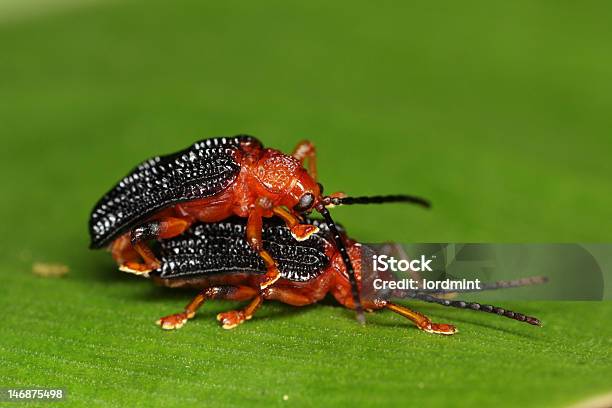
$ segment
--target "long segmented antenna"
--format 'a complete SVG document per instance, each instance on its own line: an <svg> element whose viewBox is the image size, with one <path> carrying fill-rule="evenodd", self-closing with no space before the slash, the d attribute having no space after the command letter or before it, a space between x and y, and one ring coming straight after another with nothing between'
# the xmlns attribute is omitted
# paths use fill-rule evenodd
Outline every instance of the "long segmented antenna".
<svg viewBox="0 0 612 408"><path fill-rule="evenodd" d="M542 325L539 319L519 313L504 309L500 307L472 302L468 302L459 300L451 300L438 298L427 294L415 293L412 298L432 303L436 303L445 306L467 309L497 314L508 318L538 326Z"/></svg>
<svg viewBox="0 0 612 408"><path fill-rule="evenodd" d="M346 268L350 283L351 283L352 295L355 306L355 310L357 315L357 319L361 324L365 324L365 318L362 305L360 299L359 289L354 269L343 240L329 212L322 203L316 206L316 210L323 216L332 234L337 248L340 253Z"/></svg>
<svg viewBox="0 0 612 408"><path fill-rule="evenodd" d="M344 205L365 204L401 203L410 203L419 205L425 208L431 208L431 203L427 200L420 197L408 195L388 195L386 196L370 196L348 197L325 197L325 199L329 199L329 204L336 206Z"/></svg>

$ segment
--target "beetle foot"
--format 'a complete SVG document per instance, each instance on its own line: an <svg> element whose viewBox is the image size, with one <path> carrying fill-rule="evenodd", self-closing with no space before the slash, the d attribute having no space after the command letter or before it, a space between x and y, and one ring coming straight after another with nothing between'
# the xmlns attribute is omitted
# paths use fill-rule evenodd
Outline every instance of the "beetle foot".
<svg viewBox="0 0 612 408"><path fill-rule="evenodd" d="M455 326L448 324L428 322L418 328L428 333L435 334L448 335L452 335L458 332L457 328Z"/></svg>
<svg viewBox="0 0 612 408"><path fill-rule="evenodd" d="M156 321L156 324L160 326L163 330L170 330L179 329L187 322L189 318L194 316L189 316L187 312L179 313L163 317Z"/></svg>
<svg viewBox="0 0 612 408"><path fill-rule="evenodd" d="M233 329L246 320L248 320L248 318L243 311L239 310L230 311L218 314L217 319L221 324L224 329Z"/></svg>
<svg viewBox="0 0 612 408"><path fill-rule="evenodd" d="M294 238L298 241L303 241L309 238L313 234L317 233L319 230L319 228L313 225L305 224L297 224L291 228L291 233Z"/></svg>
<svg viewBox="0 0 612 408"><path fill-rule="evenodd" d="M158 268L159 266L153 268L144 264L136 262L130 262L126 262L120 265L119 268L120 271L130 273L137 275L148 277L149 272Z"/></svg>

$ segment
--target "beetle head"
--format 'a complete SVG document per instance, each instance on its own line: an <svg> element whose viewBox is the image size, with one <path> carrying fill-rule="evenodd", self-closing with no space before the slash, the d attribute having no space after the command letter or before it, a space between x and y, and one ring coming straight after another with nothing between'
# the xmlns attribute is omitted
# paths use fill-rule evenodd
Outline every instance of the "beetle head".
<svg viewBox="0 0 612 408"><path fill-rule="evenodd" d="M310 176L306 170L302 168L297 174L285 198L286 202L285 205L293 210L294 212L302 214L310 213L321 199L323 190L322 185L318 183Z"/></svg>
<svg viewBox="0 0 612 408"><path fill-rule="evenodd" d="M268 149L257 162L255 176L258 182L258 194L267 196L273 201L275 205L281 205L291 209L298 213L305 213L311 211L321 198L322 189L318 183L312 178L297 159L272 149Z"/></svg>

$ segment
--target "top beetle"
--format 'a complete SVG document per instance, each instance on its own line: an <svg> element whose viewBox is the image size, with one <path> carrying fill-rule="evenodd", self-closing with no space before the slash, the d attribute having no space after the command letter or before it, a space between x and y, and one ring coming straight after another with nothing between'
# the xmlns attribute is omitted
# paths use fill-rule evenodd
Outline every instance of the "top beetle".
<svg viewBox="0 0 612 408"><path fill-rule="evenodd" d="M137 273L148 273L161 265L145 241L156 239L167 239L179 235L196 221L216 222L234 215L248 218L246 235L249 244L264 260L267 271L261 282L262 290L279 280L280 274L275 262L262 245L262 218L276 215L283 219L295 238L302 241L317 231L316 226L300 223L300 215L315 209L323 215L329 225L350 277L358 313L360 308L359 295L352 265L326 206L357 203L410 202L428 206L425 200L409 196L367 197L348 198L338 194L322 196L322 186L316 182L315 148L309 141L302 141L294 150L291 156L274 149L264 147L260 141L251 136L242 135L234 137L219 137L199 141L183 151L150 159L139 165L110 190L93 208L89 223L92 248L99 248L111 244L112 254L122 270ZM309 172L303 167L307 159Z"/></svg>

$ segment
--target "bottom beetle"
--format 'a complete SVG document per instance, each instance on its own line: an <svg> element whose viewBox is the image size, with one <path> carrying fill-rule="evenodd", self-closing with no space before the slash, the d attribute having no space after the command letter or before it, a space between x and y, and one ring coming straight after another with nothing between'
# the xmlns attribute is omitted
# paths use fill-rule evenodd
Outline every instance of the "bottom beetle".
<svg viewBox="0 0 612 408"><path fill-rule="evenodd" d="M287 227L275 219L266 220L263 230L264 246L277 260L282 277L276 285L260 291L260 281L265 278L266 266L248 244L245 237L246 222L239 218L231 218L223 222L195 224L181 236L158 242L155 249L162 266L146 275L162 286L196 288L202 291L186 306L184 311L161 318L156 322L164 329L178 329L194 316L199 307L208 299L223 299L250 302L245 308L218 314L217 319L225 329L231 329L251 318L265 300L275 300L295 306L303 306L315 303L331 293L340 304L350 309L354 308L351 285L341 255L334 244L332 233L324 221L306 220L320 229L306 241L296 241ZM364 300L364 308L368 310L389 309L411 320L417 327L425 332L450 335L457 331L453 325L432 322L427 316L403 306L382 299ZM409 297L448 306L490 312L535 325L541 324L538 319L497 307L462 301L444 299L431 294L416 292ZM359 282L361 278L361 244L349 239L342 233Z"/></svg>

